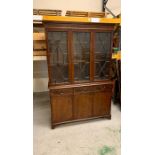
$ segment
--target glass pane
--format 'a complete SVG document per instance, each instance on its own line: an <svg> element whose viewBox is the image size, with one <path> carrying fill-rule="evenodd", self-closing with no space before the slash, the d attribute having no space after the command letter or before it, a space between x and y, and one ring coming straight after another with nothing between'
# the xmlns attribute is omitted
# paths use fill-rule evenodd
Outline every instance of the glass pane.
<svg viewBox="0 0 155 155"><path fill-rule="evenodd" d="M95 79L107 79L109 76L110 63L111 51L110 52L111 48L111 33L109 32L99 32L95 33L95 52L94 50L95 54Z"/></svg>
<svg viewBox="0 0 155 155"><path fill-rule="evenodd" d="M68 57L67 40L67 32L48 32L48 49L50 52L51 73L52 79L52 83L61 83L68 82Z"/></svg>
<svg viewBox="0 0 155 155"><path fill-rule="evenodd" d="M90 67L90 33L88 32L74 32L73 35L73 46L74 62L74 80L77 81L88 81L90 78L89 65Z"/></svg>

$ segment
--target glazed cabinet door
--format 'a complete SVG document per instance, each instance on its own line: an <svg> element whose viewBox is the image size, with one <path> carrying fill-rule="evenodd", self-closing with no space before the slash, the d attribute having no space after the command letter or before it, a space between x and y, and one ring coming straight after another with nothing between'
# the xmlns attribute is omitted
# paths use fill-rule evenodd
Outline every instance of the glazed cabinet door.
<svg viewBox="0 0 155 155"><path fill-rule="evenodd" d="M79 82L80 80L80 84L82 82L89 82L90 78L90 32L73 32L73 41L72 45L73 53L74 76L74 80L75 82Z"/></svg>
<svg viewBox="0 0 155 155"><path fill-rule="evenodd" d="M112 41L111 42L112 38L112 33L110 32L95 32L94 43L94 66L95 74L94 72L95 76L94 79L95 81L100 80L104 80L109 78L110 70L111 51Z"/></svg>
<svg viewBox="0 0 155 155"><path fill-rule="evenodd" d="M47 31L48 50L48 59L49 75L50 81L53 85L58 84L62 84L69 83L69 71L68 66L69 68L68 53L68 32L66 31L56 31L52 30L54 31Z"/></svg>

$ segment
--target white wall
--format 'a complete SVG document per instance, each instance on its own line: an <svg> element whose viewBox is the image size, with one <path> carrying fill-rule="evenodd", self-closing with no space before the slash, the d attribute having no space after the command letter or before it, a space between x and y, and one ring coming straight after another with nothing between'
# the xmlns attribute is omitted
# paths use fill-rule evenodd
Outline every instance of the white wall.
<svg viewBox="0 0 155 155"><path fill-rule="evenodd" d="M32 7L39 9L39 8L42 9L58 9L63 11L64 13L67 10L85 11L101 11L102 9L102 0L33 0L33 4L34 6Z"/></svg>
<svg viewBox="0 0 155 155"><path fill-rule="evenodd" d="M108 2L106 6L116 15L120 14L121 12L121 0L108 0Z"/></svg>
<svg viewBox="0 0 155 155"><path fill-rule="evenodd" d="M47 68L47 64L46 57L44 56L33 56L33 92L39 92L48 91L48 77Z"/></svg>
<svg viewBox="0 0 155 155"><path fill-rule="evenodd" d="M48 78L34 78L33 81L33 92L41 92L48 91Z"/></svg>
<svg viewBox="0 0 155 155"><path fill-rule="evenodd" d="M102 0L33 0L33 8L40 9L56 9L61 10L64 12L61 14L65 15L65 11L67 10L84 11L101 12L102 10ZM107 4L107 8L108 7L112 10L118 14L118 11L120 14L120 0L109 0Z"/></svg>

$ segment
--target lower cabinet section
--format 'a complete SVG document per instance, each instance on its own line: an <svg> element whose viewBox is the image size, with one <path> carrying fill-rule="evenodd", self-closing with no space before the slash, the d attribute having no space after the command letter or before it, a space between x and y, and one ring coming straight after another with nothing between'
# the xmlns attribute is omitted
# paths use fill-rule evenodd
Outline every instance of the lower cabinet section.
<svg viewBox="0 0 155 155"><path fill-rule="evenodd" d="M96 118L101 117L111 118L111 104L112 88L112 84L103 84L105 85L100 85L75 87L74 85L70 88L60 89L62 88L56 89L52 89L50 90L51 100L52 128L59 124L76 121Z"/></svg>

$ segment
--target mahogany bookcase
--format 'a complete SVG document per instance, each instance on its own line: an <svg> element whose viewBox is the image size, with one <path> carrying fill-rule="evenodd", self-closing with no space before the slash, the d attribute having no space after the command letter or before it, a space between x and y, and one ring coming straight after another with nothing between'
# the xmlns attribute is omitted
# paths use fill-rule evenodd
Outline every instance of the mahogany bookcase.
<svg viewBox="0 0 155 155"><path fill-rule="evenodd" d="M48 69L49 83L48 83L50 95L51 109L51 117L52 129L57 125L61 124L75 121L79 121L98 118L106 118L111 119L111 102L113 82L111 81L110 74L110 70L112 54L113 34L114 26L113 24L99 23L66 22L46 21L45 23L44 21L46 36L47 55Z"/></svg>

